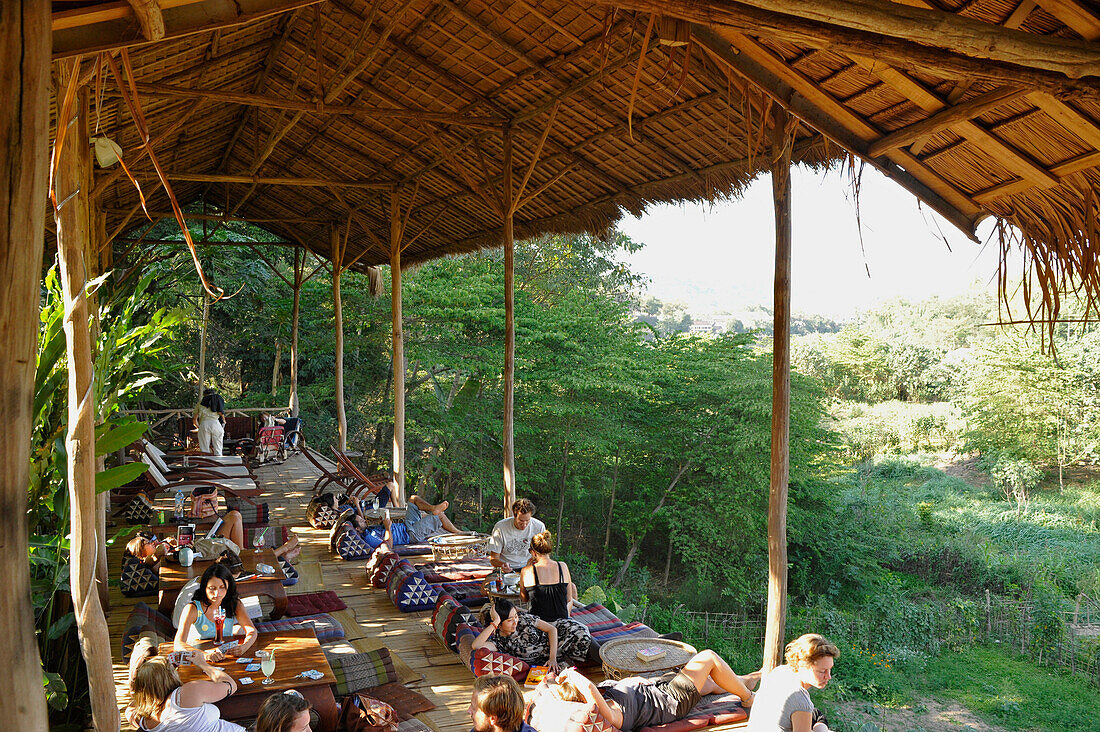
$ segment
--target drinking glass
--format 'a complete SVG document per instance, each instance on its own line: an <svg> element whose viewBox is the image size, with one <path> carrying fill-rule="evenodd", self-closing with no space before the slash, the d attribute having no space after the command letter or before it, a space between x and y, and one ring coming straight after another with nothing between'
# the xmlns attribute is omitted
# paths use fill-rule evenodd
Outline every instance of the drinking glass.
<svg viewBox="0 0 1100 732"><path fill-rule="evenodd" d="M265 543L264 539L266 532L266 528L255 533L253 544L254 548L257 553L263 549Z"/></svg>
<svg viewBox="0 0 1100 732"><path fill-rule="evenodd" d="M271 677L275 670L275 654L274 650L271 650L262 652L261 669L266 678L261 682L266 686L275 682Z"/></svg>
<svg viewBox="0 0 1100 732"><path fill-rule="evenodd" d="M223 643L223 630L226 613L224 608L220 607L215 609L213 618L216 632L214 642L219 645Z"/></svg>

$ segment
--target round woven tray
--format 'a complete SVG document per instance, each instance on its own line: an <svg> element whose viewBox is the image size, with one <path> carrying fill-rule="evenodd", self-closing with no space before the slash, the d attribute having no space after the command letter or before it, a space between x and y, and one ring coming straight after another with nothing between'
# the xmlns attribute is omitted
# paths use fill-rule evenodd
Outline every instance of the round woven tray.
<svg viewBox="0 0 1100 732"><path fill-rule="evenodd" d="M633 676L651 677L682 668L697 652L693 646L679 641L657 638L620 638L608 642L600 647L600 654L605 675L610 679L617 680ZM640 648L658 647L665 651L665 655L650 662L641 661L636 654Z"/></svg>
<svg viewBox="0 0 1100 732"><path fill-rule="evenodd" d="M489 535L474 533L467 534L447 534L429 538L427 543L431 546L434 562L459 560L469 557L478 557L484 555L489 541Z"/></svg>
<svg viewBox="0 0 1100 732"><path fill-rule="evenodd" d="M363 517L368 525L377 525L382 523L382 517L387 509L383 508L376 508L372 509L367 509L362 512ZM406 516L407 510L404 508L394 508L392 507L388 509L390 514L391 520L395 522L403 522Z"/></svg>

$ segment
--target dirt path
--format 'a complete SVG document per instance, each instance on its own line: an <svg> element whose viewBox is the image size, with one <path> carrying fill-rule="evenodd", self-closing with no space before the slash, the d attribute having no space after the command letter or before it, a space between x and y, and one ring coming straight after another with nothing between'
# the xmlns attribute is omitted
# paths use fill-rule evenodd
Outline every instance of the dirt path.
<svg viewBox="0 0 1100 732"><path fill-rule="evenodd" d="M961 732L966 729L975 732L1007 732L1004 728L983 722L965 707L956 703L944 704L931 699L924 699L909 707L886 709L863 702L853 701L840 706L843 715L850 729L859 729L860 725L870 722L878 729L884 729L890 732Z"/></svg>

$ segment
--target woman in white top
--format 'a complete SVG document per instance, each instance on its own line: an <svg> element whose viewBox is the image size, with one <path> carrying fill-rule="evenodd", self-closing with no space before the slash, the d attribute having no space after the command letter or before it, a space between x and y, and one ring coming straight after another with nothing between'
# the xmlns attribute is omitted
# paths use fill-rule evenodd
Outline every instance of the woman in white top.
<svg viewBox="0 0 1100 732"><path fill-rule="evenodd" d="M223 450L225 401L213 389L209 388L204 390L203 398L195 410L193 422L197 430L197 436L200 449L203 453L222 457Z"/></svg>
<svg viewBox="0 0 1100 732"><path fill-rule="evenodd" d="M237 684L229 674L208 664L200 653L188 654L191 662L207 675L208 680L198 680L181 683L175 667L164 657L155 657L145 661L135 672L131 681L131 701L127 711L127 719L140 730L148 732L247 732L240 725L221 719L219 709L213 704L236 692Z"/></svg>
<svg viewBox="0 0 1100 732"><path fill-rule="evenodd" d="M839 657L839 649L821 635L806 634L787 644L785 651L786 665L776 667L764 678L752 709L748 725L748 732L830 732L823 715L815 709L808 692L810 688L822 689L830 682L835 658Z"/></svg>

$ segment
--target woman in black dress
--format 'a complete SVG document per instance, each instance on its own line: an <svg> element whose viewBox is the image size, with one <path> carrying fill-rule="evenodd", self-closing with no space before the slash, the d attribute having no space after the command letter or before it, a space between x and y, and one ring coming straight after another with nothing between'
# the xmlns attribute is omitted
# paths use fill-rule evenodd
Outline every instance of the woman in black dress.
<svg viewBox="0 0 1100 732"><path fill-rule="evenodd" d="M551 556L554 546L551 532L545 530L531 538L530 550L533 560L520 571L520 595L523 600L530 603L530 613L545 621L550 622L570 617L572 601L577 597L576 586L572 583L568 567L564 562L551 560Z"/></svg>

